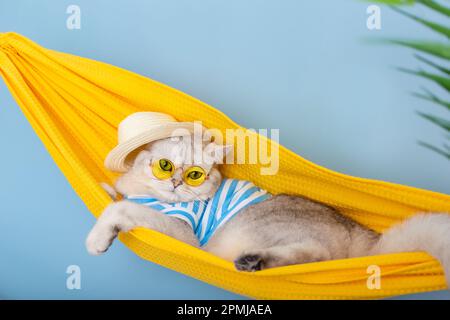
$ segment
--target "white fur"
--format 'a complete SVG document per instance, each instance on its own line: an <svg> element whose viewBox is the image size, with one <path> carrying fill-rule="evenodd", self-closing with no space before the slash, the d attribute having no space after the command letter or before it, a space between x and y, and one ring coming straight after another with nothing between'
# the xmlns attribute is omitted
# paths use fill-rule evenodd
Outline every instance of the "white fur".
<svg viewBox="0 0 450 320"><path fill-rule="evenodd" d="M434 214L419 214L412 217L386 231L381 237L379 241L372 250L372 254L394 253L403 252L425 251L440 261L446 276L448 286L450 287L450 215L445 213L436 213Z"/></svg>
<svg viewBox="0 0 450 320"><path fill-rule="evenodd" d="M135 160L132 168L117 180L116 185L116 189L123 195L142 194L152 196L166 202L187 202L197 200L205 200L209 198L214 194L221 182L221 175L215 165L221 157L224 152L229 152L229 147L206 142L202 143L203 148L200 159L195 159L194 152L194 146L192 141L183 137L178 139L169 139L159 140L148 145L147 148L139 153ZM183 183L182 176L184 170L193 165L200 166L208 173L208 177L202 185L194 187ZM168 159L175 165L176 169L174 174L171 179L160 180L153 175L151 167L152 161L156 161L162 158Z"/></svg>
<svg viewBox="0 0 450 320"><path fill-rule="evenodd" d="M86 240L86 246L89 253L93 255L98 255L106 251L110 246L112 242L119 232L127 232L138 226L144 227L153 230L157 231L194 246L198 246L198 241L195 236L184 221L171 217L162 213L141 205L126 201L120 201L112 204L107 207L97 221L96 225L89 234Z"/></svg>
<svg viewBox="0 0 450 320"><path fill-rule="evenodd" d="M267 267L332 259L400 252L423 251L427 252L441 262L450 286L450 214L434 213L416 215L389 229L381 236L353 222L346 222L346 218L336 219L336 213L321 204L293 197L279 197L277 201L264 202L252 207L243 215L239 215L221 228L204 249L231 261L251 250L251 255L264 259ZM159 140L150 144L138 154L131 169L117 180L115 188L123 195L139 194L154 197L167 202L186 202L211 198L221 183L221 176L216 166L230 150L230 146L222 146L208 142L202 142L202 156L200 160L194 157L192 139L180 138ZM197 247L198 241L189 225L185 222L144 206L126 201L121 201L112 204L105 209L87 238L86 245L89 253L96 255L106 251L120 231L126 232L138 226L145 227L165 234ZM195 187L184 184L182 178L183 170L193 165L200 166L208 173L208 178L202 185ZM151 163L162 158L170 159L177 169L171 179L161 180L152 174ZM114 199L116 191L108 185L102 185ZM299 207L292 213L294 203Z"/></svg>
<svg viewBox="0 0 450 320"><path fill-rule="evenodd" d="M156 198L166 202L188 202L196 200L203 201L213 196L221 182L221 176L216 164L231 150L229 146L225 146L210 142L202 141L200 151L202 156L197 159L194 155L194 145L190 138L181 137L177 139L171 138L156 141L146 146L146 148L138 154L131 169L117 180L115 187L117 191L123 195L138 194ZM147 207L126 201L121 201L112 204L105 209L87 238L86 245L89 253L96 255L103 253L108 249L114 239L120 231L126 232L138 226L145 227L171 236L192 245L198 246L198 241L192 231L191 227L184 222ZM207 178L204 183L199 186L190 186L184 183L182 179L183 170L193 165L201 166L207 174ZM153 175L151 166L153 161L158 161L162 158L168 159L174 164L176 169L171 179L160 180ZM113 199L117 196L115 190L110 186L103 183L102 186Z"/></svg>
<svg viewBox="0 0 450 320"><path fill-rule="evenodd" d="M118 195L115 189L110 185L107 183L103 182L99 184L101 185L101 187L105 190L112 199L113 200L117 200Z"/></svg>

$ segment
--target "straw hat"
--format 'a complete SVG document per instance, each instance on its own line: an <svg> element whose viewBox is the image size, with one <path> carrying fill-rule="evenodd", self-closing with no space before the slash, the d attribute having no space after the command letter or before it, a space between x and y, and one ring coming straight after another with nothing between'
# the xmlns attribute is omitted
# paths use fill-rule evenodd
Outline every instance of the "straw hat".
<svg viewBox="0 0 450 320"><path fill-rule="evenodd" d="M167 114L155 112L138 112L132 114L127 117L119 124L118 131L118 144L107 156L104 163L106 168L112 171L123 172L127 171L130 167L131 154L136 151L141 147L153 141L176 136L184 136L189 135L194 132L194 122L179 122L171 116Z"/></svg>

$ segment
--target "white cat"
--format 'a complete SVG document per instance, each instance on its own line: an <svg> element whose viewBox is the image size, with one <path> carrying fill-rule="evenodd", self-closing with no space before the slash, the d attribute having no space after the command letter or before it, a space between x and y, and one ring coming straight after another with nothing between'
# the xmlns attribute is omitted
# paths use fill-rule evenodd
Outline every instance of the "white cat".
<svg viewBox="0 0 450 320"><path fill-rule="evenodd" d="M126 232L139 226L155 230L233 262L238 270L251 271L280 266L387 253L411 251L426 251L438 259L443 266L449 283L450 277L450 214L419 214L392 228L381 235L345 217L331 207L302 197L286 195L271 196L249 182L230 179L222 179L217 164L228 151L228 147L202 141L204 158L213 159L213 163L195 163L192 157L193 139L180 137L179 139L164 139L150 143L137 156L131 169L117 180L115 189L126 198L107 207L88 236L86 243L88 251L95 255L105 252L119 232Z"/></svg>

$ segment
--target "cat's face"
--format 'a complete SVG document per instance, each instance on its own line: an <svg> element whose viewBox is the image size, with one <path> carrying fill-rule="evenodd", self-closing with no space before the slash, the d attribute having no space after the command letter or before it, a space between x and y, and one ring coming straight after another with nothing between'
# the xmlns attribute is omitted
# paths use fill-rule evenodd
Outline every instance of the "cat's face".
<svg viewBox="0 0 450 320"><path fill-rule="evenodd" d="M125 195L137 194L151 196L167 202L188 202L196 200L205 200L213 196L221 182L221 175L216 166L230 150L230 146L224 146L209 142L200 142L195 148L192 137L179 137L160 140L150 143L145 149L138 154L131 169L117 180L116 186L117 190ZM196 172L192 177L201 177L197 180L190 179L187 174L196 168L202 175ZM162 172L161 163L168 172ZM194 150L198 150L197 156L194 156ZM194 185L201 181L200 185Z"/></svg>

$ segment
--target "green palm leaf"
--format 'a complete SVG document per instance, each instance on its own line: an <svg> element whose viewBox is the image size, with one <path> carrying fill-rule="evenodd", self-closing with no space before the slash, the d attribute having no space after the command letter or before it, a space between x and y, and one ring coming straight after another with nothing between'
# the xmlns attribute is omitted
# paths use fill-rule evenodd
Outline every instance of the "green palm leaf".
<svg viewBox="0 0 450 320"><path fill-rule="evenodd" d="M449 76L450 76L450 69L447 68L437 64L437 63L434 62L419 55L415 54L414 56L420 61L423 62Z"/></svg>
<svg viewBox="0 0 450 320"><path fill-rule="evenodd" d="M395 11L416 21L422 24L435 31L444 35L448 38L450 38L450 28L447 27L437 23L424 19L407 12L398 8L394 6L390 7Z"/></svg>
<svg viewBox="0 0 450 320"><path fill-rule="evenodd" d="M427 7L448 17L450 17L450 8L448 8L432 0L418 0L418 2Z"/></svg>
<svg viewBox="0 0 450 320"><path fill-rule="evenodd" d="M444 107L448 110L450 111L450 102L446 101L443 100L438 97L427 90L426 89L422 90L426 93L413 93L413 95L419 98L435 103ZM450 140L450 135L449 138Z"/></svg>
<svg viewBox="0 0 450 320"><path fill-rule="evenodd" d="M419 17L397 7L401 5L419 3L425 7L446 17L450 17L450 7L437 2L436 0L397 1L380 0L378 1L371 1L390 5L393 10L410 19L411 19L445 37L445 41L441 42L437 41L406 40L400 39L390 39L385 41L390 43L413 49L422 53L434 56L448 62L450 61L450 27L430 20ZM440 61L435 62L421 55L415 54L416 59L435 69L438 73L421 70L413 70L409 68L397 68L401 71L430 80L443 88L450 93L450 69ZM423 112L417 112L421 117L447 131L446 141L450 141L450 120L427 113ZM447 98L443 99L426 90L422 93L413 93L414 96L436 104L450 111L450 103ZM450 160L450 144L444 143L442 148L434 146L428 143L420 141L419 144L445 157Z"/></svg>
<svg viewBox="0 0 450 320"><path fill-rule="evenodd" d="M450 132L450 121L440 117L425 113L421 112L418 112L418 114L422 117L435 124L447 131Z"/></svg>
<svg viewBox="0 0 450 320"><path fill-rule="evenodd" d="M447 151L434 146L425 142L421 141L419 141L418 144L443 156L450 160L450 152L450 148L447 146L444 147L449 150L447 150Z"/></svg>
<svg viewBox="0 0 450 320"><path fill-rule="evenodd" d="M449 92L450 92L450 78L425 71L420 70L420 71L413 70L405 68L398 68L400 71L416 75L433 81L442 87Z"/></svg>
<svg viewBox="0 0 450 320"><path fill-rule="evenodd" d="M431 41L419 41L407 40L391 39L386 41L391 43L400 45L414 49L446 60L450 60L450 43L442 43Z"/></svg>
<svg viewBox="0 0 450 320"><path fill-rule="evenodd" d="M411 5L415 3L415 1L413 0L378 0L374 1L370 1L370 2L374 2L383 4L392 5ZM368 1L370 0L366 0Z"/></svg>

